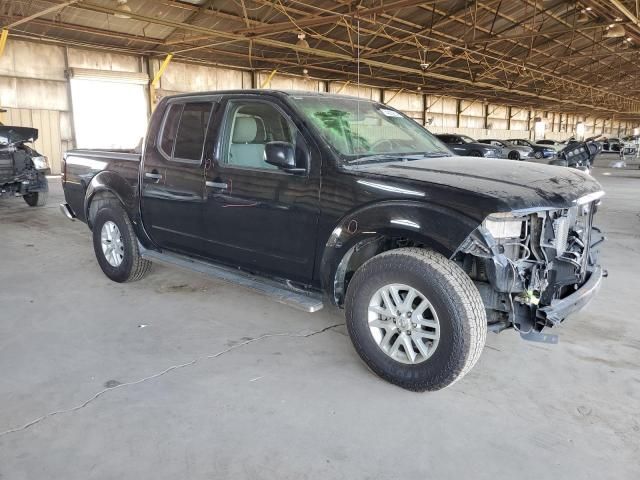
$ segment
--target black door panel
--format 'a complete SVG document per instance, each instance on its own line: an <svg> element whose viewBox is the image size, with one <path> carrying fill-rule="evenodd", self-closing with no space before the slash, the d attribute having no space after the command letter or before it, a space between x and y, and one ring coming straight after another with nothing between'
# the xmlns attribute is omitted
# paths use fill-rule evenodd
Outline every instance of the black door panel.
<svg viewBox="0 0 640 480"><path fill-rule="evenodd" d="M212 101L198 101L182 102L178 99L167 107L158 138L147 146L142 177L142 199L141 208L144 224L153 241L160 247L187 253L202 255L206 252L206 245L203 239L204 232L205 179L202 158L203 147L212 108Z"/></svg>
<svg viewBox="0 0 640 480"><path fill-rule="evenodd" d="M212 257L248 268L299 281L311 280L313 274L316 232L319 215L319 154L283 110L283 106L264 101L232 99L226 109L226 116L216 160L206 172L206 229ZM264 162L264 145L270 141L287 141L296 145L302 162L306 164L307 173L301 175L284 172Z"/></svg>
<svg viewBox="0 0 640 480"><path fill-rule="evenodd" d="M207 203L207 227L209 234L208 241L215 245L216 254L245 266L278 273L289 278L298 278L310 276L313 267L315 230L317 225L317 197L310 197L309 192L314 190L311 179L278 172L266 172L226 168L221 176L230 188L218 193L215 188L209 188Z"/></svg>

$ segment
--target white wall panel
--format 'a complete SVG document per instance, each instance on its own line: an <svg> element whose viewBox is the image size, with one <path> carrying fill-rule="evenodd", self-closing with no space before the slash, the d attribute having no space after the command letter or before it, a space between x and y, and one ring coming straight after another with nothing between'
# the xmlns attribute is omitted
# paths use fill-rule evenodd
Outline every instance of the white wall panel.
<svg viewBox="0 0 640 480"><path fill-rule="evenodd" d="M160 88L165 94L167 91L174 92L184 92L207 91L251 88L251 78L249 72L229 69L188 64L172 61L168 66L161 78L160 83ZM151 79L158 70L162 60L155 60L151 63L153 72L150 75Z"/></svg>
<svg viewBox="0 0 640 480"><path fill-rule="evenodd" d="M16 79L16 87L17 107L25 108L55 110L68 110L69 106L66 83L62 82L21 78Z"/></svg>
<svg viewBox="0 0 640 480"><path fill-rule="evenodd" d="M129 55L106 52L102 52L73 48L68 48L68 55L69 67L83 68L101 70L107 70L127 72L141 72L141 61L140 57Z"/></svg>
<svg viewBox="0 0 640 480"><path fill-rule="evenodd" d="M64 47L15 40L10 37L7 42L5 50L3 54L0 58L0 76L35 78L42 80L56 80L65 81L65 76Z"/></svg>
<svg viewBox="0 0 640 480"><path fill-rule="evenodd" d="M383 102L399 110L420 123L422 123L423 111L423 95L409 92L400 92L397 90L384 90L383 95Z"/></svg>
<svg viewBox="0 0 640 480"><path fill-rule="evenodd" d="M485 118L481 117L462 115L460 117L460 127L463 128L484 129L484 119Z"/></svg>
<svg viewBox="0 0 640 480"><path fill-rule="evenodd" d="M528 122L525 120L516 120L512 119L511 122L510 128L511 130L520 131L527 131L528 129Z"/></svg>
<svg viewBox="0 0 640 480"><path fill-rule="evenodd" d="M507 130L508 124L506 119L490 118L488 118L487 126L492 130Z"/></svg>
<svg viewBox="0 0 640 480"><path fill-rule="evenodd" d="M426 100L427 108L427 112L431 113L450 114L456 114L457 104L457 100L453 98L444 96L438 96L428 95Z"/></svg>
<svg viewBox="0 0 640 480"><path fill-rule="evenodd" d="M329 93L338 93L340 90L340 94L347 95L379 101L381 93L380 89L378 88L363 86L359 86L351 84L346 85L342 82L331 82L329 85Z"/></svg>
<svg viewBox="0 0 640 480"><path fill-rule="evenodd" d="M324 86L323 82L314 79L297 76L281 75L275 74L265 86L266 89L291 90L295 90L315 92L324 92ZM257 86L259 89L268 79L270 74L266 72L259 72L256 74Z"/></svg>
<svg viewBox="0 0 640 480"><path fill-rule="evenodd" d="M476 101L469 101L461 100L461 111L465 116L480 117L484 117L484 106L482 102Z"/></svg>
<svg viewBox="0 0 640 480"><path fill-rule="evenodd" d="M6 77L0 76L0 107L10 108L17 108L18 106L16 86L17 78Z"/></svg>

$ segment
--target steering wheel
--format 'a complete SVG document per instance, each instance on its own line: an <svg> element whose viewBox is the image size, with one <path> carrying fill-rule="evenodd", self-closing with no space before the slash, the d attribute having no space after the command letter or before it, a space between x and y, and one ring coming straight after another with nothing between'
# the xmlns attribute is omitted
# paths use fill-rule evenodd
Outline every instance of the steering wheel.
<svg viewBox="0 0 640 480"><path fill-rule="evenodd" d="M395 147L400 147L402 150L402 145L398 142L394 140L390 139L383 139L376 142L371 145L371 151L376 152L393 152ZM384 146L388 146L390 148L381 148Z"/></svg>

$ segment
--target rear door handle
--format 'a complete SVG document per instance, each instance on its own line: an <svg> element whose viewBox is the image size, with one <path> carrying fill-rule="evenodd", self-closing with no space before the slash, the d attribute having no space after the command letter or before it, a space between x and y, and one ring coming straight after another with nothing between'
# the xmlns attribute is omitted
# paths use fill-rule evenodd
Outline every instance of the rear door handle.
<svg viewBox="0 0 640 480"><path fill-rule="evenodd" d="M148 178L158 180L162 179L162 174L158 173L145 172L145 177Z"/></svg>
<svg viewBox="0 0 640 480"><path fill-rule="evenodd" d="M211 188L224 189L228 189L228 184L223 182L220 182L206 181L206 186Z"/></svg>

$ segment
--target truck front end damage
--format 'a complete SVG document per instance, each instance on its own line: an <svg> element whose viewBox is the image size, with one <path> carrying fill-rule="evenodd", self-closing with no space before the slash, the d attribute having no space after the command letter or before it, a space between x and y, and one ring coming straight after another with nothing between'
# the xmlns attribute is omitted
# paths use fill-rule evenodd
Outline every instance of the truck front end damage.
<svg viewBox="0 0 640 480"><path fill-rule="evenodd" d="M599 191L576 200L572 207L555 209L532 209L492 214L461 244L453 259L458 262L476 284L485 304L490 329L497 332L513 326L524 338L554 343L557 338L553 335L544 335L540 333L545 327L553 327L586 305L596 293L606 273L598 263L598 246L605 240L600 230L592 224L603 192Z"/></svg>
<svg viewBox="0 0 640 480"><path fill-rule="evenodd" d="M48 186L46 175L50 173L48 159L26 144L35 141L38 137L38 130L32 128L5 126L0 125L0 197L9 196L26 196L41 192L47 192Z"/></svg>

